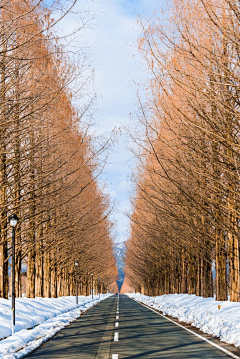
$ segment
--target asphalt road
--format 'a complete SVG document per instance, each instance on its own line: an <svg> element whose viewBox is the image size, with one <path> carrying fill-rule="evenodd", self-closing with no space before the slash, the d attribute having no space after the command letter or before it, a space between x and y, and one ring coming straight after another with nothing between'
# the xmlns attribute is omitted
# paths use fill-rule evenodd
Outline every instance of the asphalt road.
<svg viewBox="0 0 240 359"><path fill-rule="evenodd" d="M180 359L184 358L199 359L197 358L212 359L230 358L230 356L189 332L155 313L125 296L119 296L119 302L117 296L112 296L95 306L70 325L56 334L53 338L29 355L26 358L39 359L46 359L50 358L63 359L94 359L111 359L160 358L171 359L176 358Z"/></svg>

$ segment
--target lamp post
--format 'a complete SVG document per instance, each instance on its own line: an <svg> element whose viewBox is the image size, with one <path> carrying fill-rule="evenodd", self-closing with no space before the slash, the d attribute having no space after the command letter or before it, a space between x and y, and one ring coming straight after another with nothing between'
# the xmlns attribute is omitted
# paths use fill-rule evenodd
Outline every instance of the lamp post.
<svg viewBox="0 0 240 359"><path fill-rule="evenodd" d="M15 324L15 229L17 225L19 219L16 214L12 214L9 218L9 222L11 227L12 227L12 335L14 334Z"/></svg>
<svg viewBox="0 0 240 359"><path fill-rule="evenodd" d="M98 277L98 292L100 298L101 287L100 278L101 277Z"/></svg>
<svg viewBox="0 0 240 359"><path fill-rule="evenodd" d="M75 268L76 272L75 277L76 277L75 281L76 293L76 305L78 305L78 284L77 277L77 273L78 263L79 265L78 261L75 261Z"/></svg>
<svg viewBox="0 0 240 359"><path fill-rule="evenodd" d="M92 281L91 279L92 283L92 287L91 285L92 289L92 300L93 298L93 273L91 273L91 275Z"/></svg>

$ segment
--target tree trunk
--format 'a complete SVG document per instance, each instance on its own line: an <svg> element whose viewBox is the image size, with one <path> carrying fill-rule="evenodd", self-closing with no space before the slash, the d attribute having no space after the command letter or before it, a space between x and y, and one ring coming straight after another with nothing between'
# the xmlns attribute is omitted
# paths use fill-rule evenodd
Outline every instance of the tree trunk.
<svg viewBox="0 0 240 359"><path fill-rule="evenodd" d="M51 267L51 296L52 298L56 298L57 296L57 273L55 259L54 255L53 255Z"/></svg>
<svg viewBox="0 0 240 359"><path fill-rule="evenodd" d="M43 256L42 245L42 241L40 241L37 246L37 251L36 266L36 296L38 297L42 297L44 296L43 279L43 272L44 274L43 265Z"/></svg>
<svg viewBox="0 0 240 359"><path fill-rule="evenodd" d="M8 259L7 242L7 220L6 197L7 178L6 171L6 155L5 134L5 130L6 116L5 112L6 91L6 64L4 52L6 48L6 44L4 38L2 38L2 46L3 54L1 57L0 69L1 73L0 90L0 116L1 121L0 128L0 207L0 227L0 291L0 297L7 299L8 297L8 264L7 257Z"/></svg>
<svg viewBox="0 0 240 359"><path fill-rule="evenodd" d="M196 292L196 288L195 271L195 267L194 262L195 264L194 258L189 258L189 278L188 285L189 285L188 289L188 293L191 294L195 294Z"/></svg>
<svg viewBox="0 0 240 359"><path fill-rule="evenodd" d="M216 300L224 301L227 300L227 294L226 265L226 253L224 243L224 235L221 229L216 229L216 242L215 249L216 253L215 257L216 265Z"/></svg>
<svg viewBox="0 0 240 359"><path fill-rule="evenodd" d="M51 290L50 292L51 284L50 267L50 255L48 252L45 256L44 261L44 297L50 298L51 296Z"/></svg>
<svg viewBox="0 0 240 359"><path fill-rule="evenodd" d="M26 297L31 298L35 298L35 248L34 248L30 250L28 254L27 271L27 282Z"/></svg>

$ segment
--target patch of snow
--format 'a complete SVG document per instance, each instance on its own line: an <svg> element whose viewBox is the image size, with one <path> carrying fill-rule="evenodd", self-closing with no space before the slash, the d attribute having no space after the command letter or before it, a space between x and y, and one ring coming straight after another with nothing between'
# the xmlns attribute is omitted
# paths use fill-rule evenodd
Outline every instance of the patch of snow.
<svg viewBox="0 0 240 359"><path fill-rule="evenodd" d="M147 305L157 310L161 311L164 315L168 315L178 319L181 322L189 323L193 326L198 328L205 333L218 337L223 342L235 345L236 347L240 347L240 302L221 301L217 301L213 298L204 298L196 295L180 294L172 294L153 297L146 296L139 293L128 293L127 295L131 298L139 302Z"/></svg>
<svg viewBox="0 0 240 359"><path fill-rule="evenodd" d="M79 317L80 317L81 313L87 310L94 305L108 297L108 295L101 295L101 297L95 296L92 300L91 296L78 296L78 306L76 306L76 297L70 296L55 298L16 298L16 324L14 336L11 335L11 299L8 300L0 298L0 338L7 338L0 340L0 359L10 359L21 358L29 353L53 336L60 330Z"/></svg>

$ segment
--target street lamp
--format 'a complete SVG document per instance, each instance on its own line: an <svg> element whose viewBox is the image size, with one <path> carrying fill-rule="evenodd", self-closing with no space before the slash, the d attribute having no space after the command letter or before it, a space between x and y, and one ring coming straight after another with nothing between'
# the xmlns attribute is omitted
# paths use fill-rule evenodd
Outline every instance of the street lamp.
<svg viewBox="0 0 240 359"><path fill-rule="evenodd" d="M12 228L12 335L14 334L15 324L15 228L17 225L19 219L16 214L13 214L9 216L9 221L10 225Z"/></svg>
<svg viewBox="0 0 240 359"><path fill-rule="evenodd" d="M93 298L93 273L91 273L92 281L92 300Z"/></svg>
<svg viewBox="0 0 240 359"><path fill-rule="evenodd" d="M78 263L79 265L78 261L75 261L75 265L76 273L75 277L76 277L75 281L76 293L76 305L78 305L78 284L77 277L77 273Z"/></svg>
<svg viewBox="0 0 240 359"><path fill-rule="evenodd" d="M98 292L100 298L101 287L100 278L101 277L98 277Z"/></svg>

